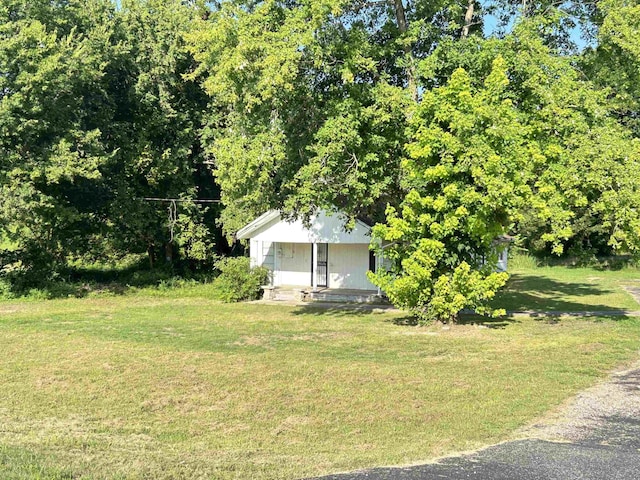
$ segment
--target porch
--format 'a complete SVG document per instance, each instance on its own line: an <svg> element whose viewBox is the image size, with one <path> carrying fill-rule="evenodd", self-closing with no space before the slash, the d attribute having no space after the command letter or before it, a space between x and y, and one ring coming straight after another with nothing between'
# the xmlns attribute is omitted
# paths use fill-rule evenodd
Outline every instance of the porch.
<svg viewBox="0 0 640 480"><path fill-rule="evenodd" d="M359 304L379 304L383 305L389 303L385 296L381 295L375 290L350 289L338 288L319 288L315 291L308 286L295 286L291 285L281 286L274 286L268 285L263 287L263 300L290 302L354 303Z"/></svg>
<svg viewBox="0 0 640 480"><path fill-rule="evenodd" d="M305 243L279 242L258 241L253 241L251 252L254 265L263 265L271 271L270 284L275 287L299 286L310 290L315 293L321 290L333 290L342 289L346 290L377 291L376 287L371 283L367 276L367 271L375 269L375 259L367 244Z"/></svg>
<svg viewBox="0 0 640 480"><path fill-rule="evenodd" d="M371 227L359 220L355 221L354 227L348 230L344 227L348 221L347 217L336 211L332 212L320 211L305 224L302 219L294 220L283 219L278 211L271 211L264 214L238 231L237 238L241 240L249 240L251 266L265 266L270 272L270 288L284 287L292 285L301 287L306 293L295 294L302 299L322 298L324 302L333 300L338 293L329 293L338 290L357 290L356 294L346 296L361 301L367 301L368 296L367 292L380 293L368 278L368 271L376 271L380 261L369 248L371 241Z"/></svg>

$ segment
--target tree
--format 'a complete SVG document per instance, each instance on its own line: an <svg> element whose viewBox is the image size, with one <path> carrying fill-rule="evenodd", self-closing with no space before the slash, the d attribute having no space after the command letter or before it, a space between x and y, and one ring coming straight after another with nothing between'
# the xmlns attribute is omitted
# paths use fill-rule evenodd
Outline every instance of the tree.
<svg viewBox="0 0 640 480"><path fill-rule="evenodd" d="M204 10L197 5L186 5L178 0L126 0L121 3L107 61L109 69L105 87L113 106L113 119L103 126L103 138L115 156L103 172L109 186L110 204L106 213L110 223L106 238L118 251L135 252L147 251L152 264L161 258L172 262L176 256L186 259L211 261L216 248L215 221L219 212L216 205L193 202L199 198L216 199L219 193L210 175L200 140L208 99L198 84L183 78L196 66L185 46L184 36L195 19L200 17ZM179 199L176 203L144 200L144 198Z"/></svg>
<svg viewBox="0 0 640 480"><path fill-rule="evenodd" d="M636 137L640 137L640 6L637 2L617 0L612 0L598 3L602 19L599 24L598 43L596 47L587 51L581 60L581 66L597 84L608 91L614 111L620 123L632 129Z"/></svg>
<svg viewBox="0 0 640 480"><path fill-rule="evenodd" d="M0 244L4 250L11 250L28 266L38 266L46 270L62 262L65 253L82 245L94 230L96 218L82 193L102 180L101 168L109 162L111 155L101 142L100 122L105 117L99 107L106 98L101 84L105 69L102 59L93 47L94 43L104 41L110 33L105 29L93 31L91 39L87 34L88 16L103 19L102 24L107 25L113 12L104 2L91 2L83 13L77 3L65 8L57 8L48 1L15 1L3 2L0 9L0 176ZM87 106L87 98L93 98L93 105Z"/></svg>
<svg viewBox="0 0 640 480"><path fill-rule="evenodd" d="M389 208L386 222L373 230L393 265L392 272L375 274L372 280L386 291L395 304L413 310L422 320L452 320L462 307L490 313L485 305L507 278L491 272L494 239L505 232L523 235L528 243L561 255L567 247L585 248L598 241L616 252L637 252L639 244L640 178L639 174L640 145L613 115L605 92L581 77L569 58L558 56L536 34L537 24L524 22L506 39L479 40L474 44L444 44L422 65L423 75L430 71L434 85L442 82L453 62L467 66L467 71L455 69L444 86L431 88L425 95L410 126L409 159L403 163L407 193L400 209Z"/></svg>
<svg viewBox="0 0 640 480"><path fill-rule="evenodd" d="M212 112L209 118L211 133L205 137L207 152L212 157L225 208L221 218L225 231L231 235L247 222L267 209L276 208L289 215L307 217L318 209L338 207L353 218L360 216L373 220L382 220L386 203L397 204L400 197L400 167L408 115L418 96L417 61L428 55L443 37L460 37L465 12L453 1L403 3L399 0L380 2L351 2L344 0L305 0L294 3L271 0L256 2L222 2L189 36L192 51L199 64L197 74L211 98Z"/></svg>
<svg viewBox="0 0 640 480"><path fill-rule="evenodd" d="M56 274L70 256L149 252L151 257L179 255L194 260L211 260L216 241L208 225L214 225L216 210L192 201L202 195L210 198L218 194L205 164L200 142L201 118L208 101L198 84L182 79L194 67L192 58L184 47L183 37L194 17L203 11L200 7L158 0L124 1L117 7L109 0L55 2L14 0L0 5L0 210L0 254L19 261L26 271L32 270L34 279L45 279ZM146 202L145 197L176 198L183 200L171 221L166 204Z"/></svg>
<svg viewBox="0 0 640 480"><path fill-rule="evenodd" d="M374 236L385 249L383 254L392 261L392 270L371 275L372 281L383 289L395 305L413 312L423 321L453 321L463 308L475 308L478 312L495 313L484 306L507 280L507 274L494 272L493 267L497 254L492 248L497 237L507 231L511 219L522 206L529 193L527 178L521 175L530 156L516 109L504 93L508 81L503 59L498 58L481 88L472 88L470 76L462 69L456 70L447 84L426 93L411 122L411 142L407 148L410 157L404 162L406 196L398 210L392 207L387 209L387 223L374 226Z"/></svg>

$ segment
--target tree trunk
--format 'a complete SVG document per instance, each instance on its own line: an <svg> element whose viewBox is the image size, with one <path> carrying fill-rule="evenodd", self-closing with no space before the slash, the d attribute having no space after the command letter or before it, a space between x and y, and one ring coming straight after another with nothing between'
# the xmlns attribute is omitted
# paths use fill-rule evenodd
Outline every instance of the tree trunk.
<svg viewBox="0 0 640 480"><path fill-rule="evenodd" d="M461 38L467 38L469 34L473 18L475 6L475 0L468 0L467 10L465 15L464 24L462 31Z"/></svg>
<svg viewBox="0 0 640 480"><path fill-rule="evenodd" d="M165 244L165 259L168 264L172 264L173 262L173 243L169 242Z"/></svg>
<svg viewBox="0 0 640 480"><path fill-rule="evenodd" d="M147 250L148 257L149 261L150 269L153 270L155 262L155 258L153 245L149 243Z"/></svg>
<svg viewBox="0 0 640 480"><path fill-rule="evenodd" d="M413 99L417 102L419 98L415 70L415 65L411 47L411 44L406 44L403 48L408 60L409 64L407 68L407 73L408 87L411 93ZM408 26L405 9L403 4L403 0L393 0L393 3L398 29L404 37L408 30Z"/></svg>
<svg viewBox="0 0 640 480"><path fill-rule="evenodd" d="M401 33L406 33L408 27L407 25L406 14L402 0L394 0L394 5L397 23L399 29Z"/></svg>

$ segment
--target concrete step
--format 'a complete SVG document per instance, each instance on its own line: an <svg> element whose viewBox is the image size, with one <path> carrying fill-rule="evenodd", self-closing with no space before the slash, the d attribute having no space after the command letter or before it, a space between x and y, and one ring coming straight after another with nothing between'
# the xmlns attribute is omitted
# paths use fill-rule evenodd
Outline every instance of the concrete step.
<svg viewBox="0 0 640 480"><path fill-rule="evenodd" d="M380 296L375 292L371 291L346 290L330 289L322 290L318 292L313 292L308 288L288 288L264 286L264 290L263 299L273 301L300 302L343 303L388 305L389 303L386 297Z"/></svg>
<svg viewBox="0 0 640 480"><path fill-rule="evenodd" d="M371 304L389 304L385 297L382 297L376 294L370 294L338 293L334 291L330 293L316 292L309 293L308 297L305 301L329 303L348 303Z"/></svg>

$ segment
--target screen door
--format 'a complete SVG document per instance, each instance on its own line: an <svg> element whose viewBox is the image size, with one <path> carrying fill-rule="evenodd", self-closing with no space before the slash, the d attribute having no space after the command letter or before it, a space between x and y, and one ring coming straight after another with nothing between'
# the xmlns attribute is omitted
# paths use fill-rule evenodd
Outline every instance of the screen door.
<svg viewBox="0 0 640 480"><path fill-rule="evenodd" d="M317 278L317 286L322 287L328 287L328 243L318 243L317 246L317 268L316 272Z"/></svg>

